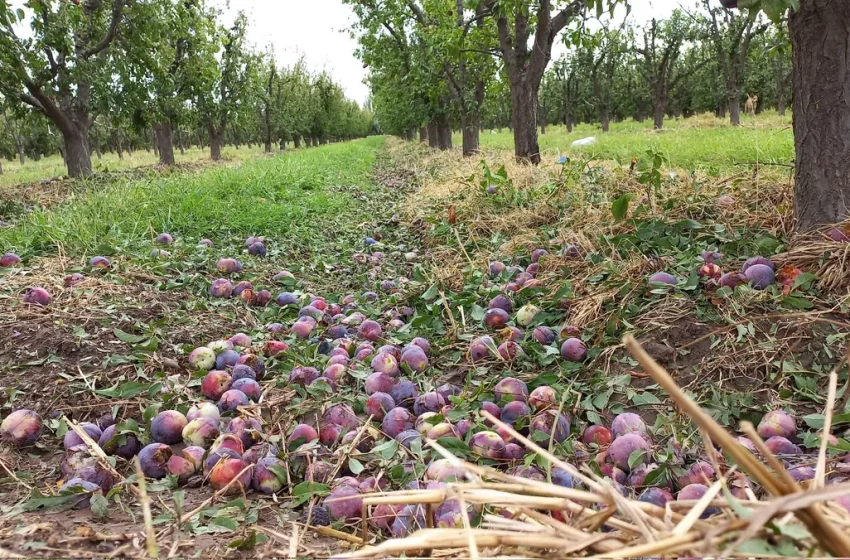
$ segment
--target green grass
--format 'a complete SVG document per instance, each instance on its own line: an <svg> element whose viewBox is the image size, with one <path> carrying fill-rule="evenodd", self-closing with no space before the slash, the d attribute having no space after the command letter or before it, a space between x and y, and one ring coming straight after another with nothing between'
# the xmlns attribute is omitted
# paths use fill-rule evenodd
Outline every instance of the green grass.
<svg viewBox="0 0 850 560"><path fill-rule="evenodd" d="M333 228L326 222L355 211L365 212L364 207L352 204L353 189L370 189L370 175L382 138L373 137L364 140L283 154L247 162L237 167L217 167L195 174L179 174L142 180L124 180L106 187L90 187L69 202L49 210L37 209L24 217L12 228L0 231L0 246L5 251L13 250L24 256L54 251L60 246L71 254L93 254L105 247L115 247L150 240L156 232L168 231L178 238L198 240L207 236L216 242L254 235L266 235L295 248L319 238L333 239Z"/></svg>
<svg viewBox="0 0 850 560"><path fill-rule="evenodd" d="M22 167L16 158L13 162L3 160L3 173L0 177L0 186L22 184L65 175L68 172L60 155L55 155L36 161L28 158ZM158 163L158 157L151 151L139 150L130 154L125 152L123 159L119 159L116 153L105 153L100 160L95 156L92 161L94 170L103 172L120 170L153 165ZM252 147L242 146L238 150L233 147L224 147L222 157L227 160L245 160L263 154L263 145L253 145ZM180 154L179 150L175 150L175 159L178 164L209 160L209 149L191 148Z"/></svg>
<svg viewBox="0 0 850 560"><path fill-rule="evenodd" d="M619 161L622 165L629 163L633 157L642 157L651 149L662 152L673 167L705 171L713 175L731 173L737 163L760 162L789 164L792 160L794 152L790 116L780 117L773 113L767 113L754 118L745 116L741 127L732 127L727 120L717 119L712 115L700 115L689 119L665 120L665 131L653 131L651 121L637 122L631 120L612 124L610 133L602 134L598 125L582 124L575 127L571 134L562 126L548 127L546 133L538 136L544 159L554 162L559 155ZM513 150L513 137L511 132L506 129L493 135L488 129L481 132L481 147L508 150ZM571 148L571 142L594 135L597 139L596 144L581 148ZM462 139L457 135L453 140L458 146Z"/></svg>

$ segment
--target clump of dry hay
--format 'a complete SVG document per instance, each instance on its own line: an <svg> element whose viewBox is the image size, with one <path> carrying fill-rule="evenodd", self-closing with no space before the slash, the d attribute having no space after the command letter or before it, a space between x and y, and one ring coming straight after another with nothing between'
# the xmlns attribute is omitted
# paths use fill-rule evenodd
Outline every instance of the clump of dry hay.
<svg viewBox="0 0 850 560"><path fill-rule="evenodd" d="M637 342L627 336L624 344L645 370L698 425L707 456L720 476L700 500L669 502L662 508L622 496L611 484L588 469L578 470L515 431L512 427L485 413L488 420L549 462L551 466L565 469L588 489L580 490L505 474L492 468L462 461L434 441L428 444L466 474L466 482L450 483L444 488L370 495L363 499L363 542L369 542L368 515L371 506L379 504L418 504L426 511L424 518L430 520L435 507L452 500L460 505L462 528L430 528L424 528L408 537L392 540L348 554L344 558L379 558L401 554L464 558L507 557L592 556L602 558L623 558L649 556L750 557L755 554L739 549L749 541L788 547L812 556L850 556L850 515L836 504L827 503L850 492L850 482L825 486L827 438L823 438L817 461L816 476L805 489L795 482L781 461L769 451L751 424L745 422L741 428L753 442L759 455L750 452L681 390L666 371L650 358ZM770 498L760 501L750 490L747 499L734 498L729 488L739 482L739 468L762 486ZM824 432L829 434L836 397L837 373L831 373ZM480 527L473 528L464 512L469 506L489 508ZM714 445L718 445L739 467L726 468ZM721 513L702 519L708 508L719 508ZM560 512L558 519L549 513Z"/></svg>
<svg viewBox="0 0 850 560"><path fill-rule="evenodd" d="M817 275L820 288L826 291L846 295L850 294L850 243L837 242L831 239L822 231L818 231L802 235L792 237L789 248L786 252L773 256L774 260L783 266L792 266ZM850 221L843 223L842 229L850 228Z"/></svg>

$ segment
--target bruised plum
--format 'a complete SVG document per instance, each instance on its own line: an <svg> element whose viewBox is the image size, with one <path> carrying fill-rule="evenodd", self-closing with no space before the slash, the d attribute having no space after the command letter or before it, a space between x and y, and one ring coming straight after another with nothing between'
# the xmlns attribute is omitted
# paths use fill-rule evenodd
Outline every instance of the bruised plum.
<svg viewBox="0 0 850 560"><path fill-rule="evenodd" d="M151 478L162 478L166 476L167 472L167 464L173 453L170 447L162 443L152 443L141 450L138 455L142 471L145 476Z"/></svg>
<svg viewBox="0 0 850 560"><path fill-rule="evenodd" d="M484 336L475 339L471 342L469 350L469 357L471 361L475 362L483 360L489 357L495 348L495 343L492 338L488 336Z"/></svg>
<svg viewBox="0 0 850 560"><path fill-rule="evenodd" d="M221 397L230 387L232 380L230 374L224 371L218 370L213 370L206 375L202 381L201 388L202 394L206 397L212 400L218 401Z"/></svg>
<svg viewBox="0 0 850 560"><path fill-rule="evenodd" d="M505 404L505 405L501 410L500 419L504 422L516 426L521 419L524 424L528 421L531 411L527 404L522 401L512 401Z"/></svg>
<svg viewBox="0 0 850 560"><path fill-rule="evenodd" d="M326 423L337 424L352 429L359 427L359 420L351 407L345 404L337 404L328 408L323 415L322 419Z"/></svg>
<svg viewBox="0 0 850 560"><path fill-rule="evenodd" d="M230 420L225 430L226 434L235 435L242 442L244 449L248 449L261 440L263 435L262 426L258 420L250 417L236 416Z"/></svg>
<svg viewBox="0 0 850 560"><path fill-rule="evenodd" d="M224 278L220 278L213 281L210 288L210 295L219 298L227 298L231 297L233 289L230 281Z"/></svg>
<svg viewBox="0 0 850 560"><path fill-rule="evenodd" d="M253 379L243 378L244 379L239 379L233 382L232 387L233 390L237 390L242 392L252 401L258 401L262 393L262 390L259 384Z"/></svg>
<svg viewBox="0 0 850 560"><path fill-rule="evenodd" d="M535 340L539 343L545 345L549 345L553 343L557 338L555 333L550 327L546 326L538 326L533 330L532 335Z"/></svg>
<svg viewBox="0 0 850 560"><path fill-rule="evenodd" d="M197 418L187 423L182 432L183 442L188 446L193 446L206 447L213 443L220 435L218 421L210 418Z"/></svg>
<svg viewBox="0 0 850 560"><path fill-rule="evenodd" d="M189 355L188 360L191 366L197 370L210 370L214 367L216 358L215 352L211 349L207 347L200 347L193 350Z"/></svg>
<svg viewBox="0 0 850 560"><path fill-rule="evenodd" d="M275 457L266 457L259 460L253 468L252 484L254 489L265 494L273 494L278 492L284 488L286 480L277 473L286 473L285 463Z"/></svg>
<svg viewBox="0 0 850 560"><path fill-rule="evenodd" d="M37 413L31 410L23 409L19 409L6 416L0 424L0 440L9 445L17 447L29 445L35 442L40 435L42 419Z"/></svg>
<svg viewBox="0 0 850 560"><path fill-rule="evenodd" d="M219 491L223 490L230 483L235 480L224 494L240 494L250 489L252 478L253 465L240 458L227 457L222 459L210 470L209 479L210 484L214 490Z"/></svg>

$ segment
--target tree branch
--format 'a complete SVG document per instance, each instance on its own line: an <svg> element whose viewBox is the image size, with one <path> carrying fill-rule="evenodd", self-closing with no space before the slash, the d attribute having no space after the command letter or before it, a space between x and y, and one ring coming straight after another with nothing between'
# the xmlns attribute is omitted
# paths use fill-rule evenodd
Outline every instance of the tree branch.
<svg viewBox="0 0 850 560"><path fill-rule="evenodd" d="M82 57L86 59L99 53L107 48L115 38L123 15L123 9L127 0L114 0L115 2L109 27L103 38L96 44L83 52Z"/></svg>

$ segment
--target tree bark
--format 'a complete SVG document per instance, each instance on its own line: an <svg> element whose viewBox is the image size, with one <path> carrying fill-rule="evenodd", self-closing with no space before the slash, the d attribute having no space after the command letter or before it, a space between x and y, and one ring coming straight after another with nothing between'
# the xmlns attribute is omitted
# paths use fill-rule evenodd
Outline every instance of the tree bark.
<svg viewBox="0 0 850 560"><path fill-rule="evenodd" d="M282 152L286 150L286 143L285 141L281 139L279 145L279 151Z"/></svg>
<svg viewBox="0 0 850 560"><path fill-rule="evenodd" d="M740 117L740 96L734 92L730 92L728 99L728 103L730 119L730 123L734 126L740 126L741 122Z"/></svg>
<svg viewBox="0 0 850 560"><path fill-rule="evenodd" d="M155 138L159 151L159 160L162 165L171 166L175 164L172 123L169 119L165 119L154 125Z"/></svg>
<svg viewBox="0 0 850 560"><path fill-rule="evenodd" d="M512 122L515 146L515 154L518 160L530 162L535 165L539 164L541 160L537 134L537 91L524 75L513 81L511 85Z"/></svg>
<svg viewBox="0 0 850 560"><path fill-rule="evenodd" d="M432 121L428 123L427 129L428 133L428 141L429 147L434 148L439 148L439 128L436 120L432 120Z"/></svg>
<svg viewBox="0 0 850 560"><path fill-rule="evenodd" d="M600 114L601 128L603 133L609 132L610 128L610 111L608 106L603 104L600 108Z"/></svg>
<svg viewBox="0 0 850 560"><path fill-rule="evenodd" d="M438 120L438 127L439 149L444 151L452 149L452 129L447 115L442 115Z"/></svg>
<svg viewBox="0 0 850 560"><path fill-rule="evenodd" d="M122 142L119 140L116 145L116 149L119 160L123 160L123 149Z"/></svg>
<svg viewBox="0 0 850 560"><path fill-rule="evenodd" d="M480 135L479 126L474 116L468 115L461 116L462 138L462 153L464 157L470 157L476 155L479 150Z"/></svg>
<svg viewBox="0 0 850 560"><path fill-rule="evenodd" d="M18 142L16 146L21 167L25 164L25 156L23 144L24 143Z"/></svg>
<svg viewBox="0 0 850 560"><path fill-rule="evenodd" d="M86 126L78 124L63 132L63 138L65 149L65 156L69 177L83 177L91 175L92 171L91 157L88 142L88 131Z"/></svg>
<svg viewBox="0 0 850 560"><path fill-rule="evenodd" d="M847 30L850 26L850 3L843 0L805 0L800 3L800 9L790 14L789 21L793 58L793 126L796 156L795 179L795 214L797 231L806 231L847 219L850 214L850 106L847 101L850 94L850 39Z"/></svg>
<svg viewBox="0 0 850 560"><path fill-rule="evenodd" d="M3 175L3 171L2 160L0 157L0 175Z"/></svg>
<svg viewBox="0 0 850 560"><path fill-rule="evenodd" d="M428 131L427 127L420 127L419 130L419 141L422 143L427 143L428 141Z"/></svg>
<svg viewBox="0 0 850 560"><path fill-rule="evenodd" d="M210 143L210 156L213 161L219 161L221 158L221 154L223 139L223 130L210 125L209 129Z"/></svg>
<svg viewBox="0 0 850 560"><path fill-rule="evenodd" d="M301 147L301 136L299 135L294 135L293 139L294 145L296 149L300 149Z"/></svg>

